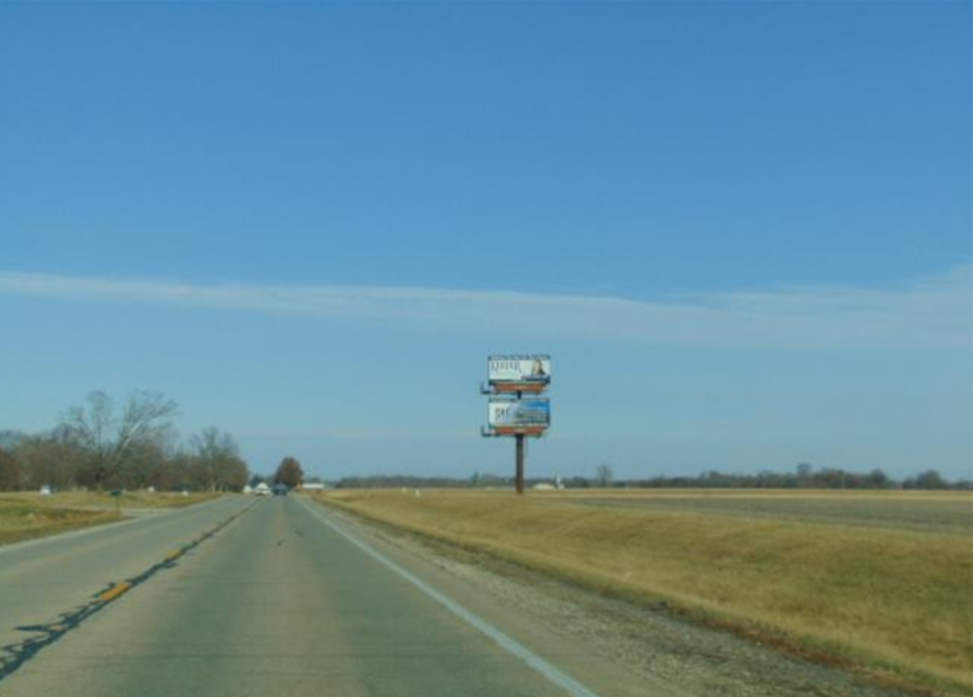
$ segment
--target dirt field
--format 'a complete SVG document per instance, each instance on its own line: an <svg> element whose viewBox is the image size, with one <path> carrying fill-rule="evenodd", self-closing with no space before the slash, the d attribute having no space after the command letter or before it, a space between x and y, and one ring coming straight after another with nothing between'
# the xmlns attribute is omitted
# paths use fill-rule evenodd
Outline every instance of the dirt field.
<svg viewBox="0 0 973 697"><path fill-rule="evenodd" d="M828 663L843 665L880 682L938 694L973 695L973 544L963 528L962 506L973 506L973 496L858 495L822 493L780 494L753 492L719 496L711 493L545 492L518 498L507 492L448 491L392 492L363 491L326 493L324 501L368 518L526 567L643 605L665 604L680 615Z"/></svg>

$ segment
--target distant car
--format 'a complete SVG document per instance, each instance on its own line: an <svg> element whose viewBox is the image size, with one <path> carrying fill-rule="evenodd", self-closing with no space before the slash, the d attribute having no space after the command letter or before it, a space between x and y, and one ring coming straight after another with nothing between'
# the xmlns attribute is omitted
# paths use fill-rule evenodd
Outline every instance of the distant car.
<svg viewBox="0 0 973 697"><path fill-rule="evenodd" d="M258 496L267 495L271 493L270 487L266 483L261 482L253 489L253 493Z"/></svg>
<svg viewBox="0 0 973 697"><path fill-rule="evenodd" d="M277 483L279 484L274 485L273 490L274 495L288 495L288 487L281 483Z"/></svg>

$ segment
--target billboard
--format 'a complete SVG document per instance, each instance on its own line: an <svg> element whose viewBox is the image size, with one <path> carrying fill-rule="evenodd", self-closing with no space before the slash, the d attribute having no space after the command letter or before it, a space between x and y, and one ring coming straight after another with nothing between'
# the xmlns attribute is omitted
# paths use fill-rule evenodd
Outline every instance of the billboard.
<svg viewBox="0 0 973 697"><path fill-rule="evenodd" d="M551 368L549 355L497 355L488 357L488 382L495 391L539 392L544 390L550 382Z"/></svg>
<svg viewBox="0 0 973 697"><path fill-rule="evenodd" d="M491 430L495 433L516 433L539 434L548 428L550 424L550 400L538 398L516 399L490 399L488 405L488 423Z"/></svg>

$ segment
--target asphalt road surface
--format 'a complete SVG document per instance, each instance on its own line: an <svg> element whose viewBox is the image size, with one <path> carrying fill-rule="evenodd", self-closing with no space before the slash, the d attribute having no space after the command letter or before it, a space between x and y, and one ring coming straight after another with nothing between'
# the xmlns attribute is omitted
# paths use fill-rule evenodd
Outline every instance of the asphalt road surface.
<svg viewBox="0 0 973 697"><path fill-rule="evenodd" d="M299 497L230 498L78 535L16 545L0 550L0 660L0 697L28 697L57 694L85 697L177 695L183 696L306 695L417 697L480 696L668 697L680 693L664 685L647 685L617 671L569 637L559 636L474 593L436 567L382 541L381 537ZM47 645L29 643L43 637L57 637Z"/></svg>

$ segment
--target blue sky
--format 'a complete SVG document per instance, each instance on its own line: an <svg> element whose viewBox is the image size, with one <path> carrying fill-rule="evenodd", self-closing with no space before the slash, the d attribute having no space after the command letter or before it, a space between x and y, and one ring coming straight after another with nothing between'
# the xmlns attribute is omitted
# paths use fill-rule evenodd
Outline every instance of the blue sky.
<svg viewBox="0 0 973 697"><path fill-rule="evenodd" d="M44 429L92 389L156 388L180 403L183 434L214 423L236 435L255 471L269 471L288 453L325 477L388 471L459 475L511 470L513 444L478 437L487 407L478 390L488 353L538 351L553 354L553 432L529 449L530 474L590 474L605 461L623 478L720 470L791 469L798 463L905 474L933 467L952 477L970 476L973 450L973 15L970 3L486 3L0 4L0 428Z"/></svg>

